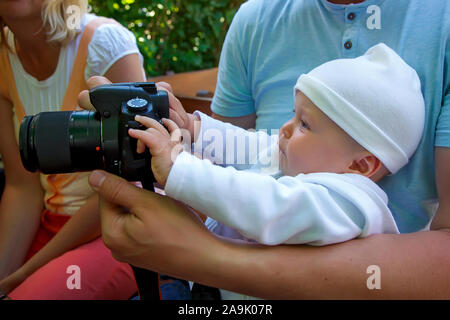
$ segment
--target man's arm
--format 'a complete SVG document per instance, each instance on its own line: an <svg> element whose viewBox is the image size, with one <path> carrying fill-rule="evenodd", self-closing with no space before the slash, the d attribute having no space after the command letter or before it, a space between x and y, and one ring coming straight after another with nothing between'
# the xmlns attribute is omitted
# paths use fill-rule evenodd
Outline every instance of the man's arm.
<svg viewBox="0 0 450 320"><path fill-rule="evenodd" d="M289 246L265 247L261 246L248 246L229 244L228 249L220 252L229 262L223 261L222 277L227 279L220 283L212 278L206 279L210 285L217 285L230 290L271 299L450 299L450 280L448 276L450 265L450 234L444 231L429 231L408 234L394 235L384 234L323 247ZM368 272L369 266L379 266L380 289L369 289L367 284L371 276ZM255 281L255 279L266 279L263 281Z"/></svg>
<svg viewBox="0 0 450 320"><path fill-rule="evenodd" d="M437 147L435 153L435 162L436 180L438 192L439 200L439 207L430 227L433 230L437 230L450 231L450 161L450 148Z"/></svg>
<svg viewBox="0 0 450 320"><path fill-rule="evenodd" d="M382 234L328 246L318 247L294 245L267 246L256 244L242 244L213 236L190 211L176 201L138 188L111 174L96 172L89 180L101 196L102 233L104 242L116 259L141 267L204 284L254 296L273 299L450 299L450 279L447 274L450 269L450 233L445 231L428 231L396 235ZM370 276L367 272L369 265L380 267L380 289L369 289L367 285Z"/></svg>

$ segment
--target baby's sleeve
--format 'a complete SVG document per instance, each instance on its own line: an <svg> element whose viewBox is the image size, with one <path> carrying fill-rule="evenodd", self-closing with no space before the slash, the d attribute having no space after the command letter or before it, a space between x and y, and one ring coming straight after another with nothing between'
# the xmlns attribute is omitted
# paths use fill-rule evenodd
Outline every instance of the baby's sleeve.
<svg viewBox="0 0 450 320"><path fill-rule="evenodd" d="M93 76L104 76L111 66L120 59L128 55L138 53L141 63L143 63L143 58L137 46L136 39L133 33L120 25L114 24L105 24L98 27L93 36L88 48L88 54L87 63L85 71L85 78L86 80ZM142 71L144 73L143 68Z"/></svg>
<svg viewBox="0 0 450 320"><path fill-rule="evenodd" d="M377 196L371 196L371 192L366 192L357 178L349 181L339 178L337 174L321 173L326 176L322 179L310 177L319 174L301 175L294 177L285 176L277 180L270 176L247 171L238 171L232 167L221 167L213 165L209 160L201 160L183 151L177 158L171 169L165 188L166 194L171 197L187 204L196 210L229 227L237 230L241 235L267 245L292 244L326 245L376 233L399 233L387 205L387 200Z"/></svg>
<svg viewBox="0 0 450 320"><path fill-rule="evenodd" d="M260 169L271 172L275 166L278 170L278 136L268 135L266 131L261 130L257 131L244 129L212 118L198 111L194 113L201 118L201 128L199 132L197 140L192 146L193 153L218 165L225 166L232 166L239 170L244 170L249 169L256 170Z"/></svg>

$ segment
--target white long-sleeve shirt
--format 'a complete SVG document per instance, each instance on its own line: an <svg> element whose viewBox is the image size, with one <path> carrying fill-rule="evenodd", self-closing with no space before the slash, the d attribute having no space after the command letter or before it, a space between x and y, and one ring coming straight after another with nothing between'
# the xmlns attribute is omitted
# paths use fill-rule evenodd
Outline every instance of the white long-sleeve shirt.
<svg viewBox="0 0 450 320"><path fill-rule="evenodd" d="M212 231L223 236L251 239L264 244L273 245L284 243L294 244L326 245L378 233L399 233L396 224L387 204L388 200L386 194L371 180L361 175L326 173L300 174L294 177L288 176L280 176L272 171L277 165L278 147L274 137L262 132L251 132L213 119L199 112L202 122L199 137L194 145L194 153L201 153L206 159L200 159L187 152L182 152L177 158L168 177L165 189L166 194L187 204L211 218L207 223ZM262 157L260 152L250 153L252 143L263 145L260 141L272 141L268 149L271 153ZM239 148L236 142L233 148L230 140L247 142ZM264 159L272 160L269 166L260 165ZM213 165L212 161L225 165L223 166ZM245 163L238 163L240 159L246 159ZM246 151L241 156L237 151ZM244 168L249 170L236 170Z"/></svg>

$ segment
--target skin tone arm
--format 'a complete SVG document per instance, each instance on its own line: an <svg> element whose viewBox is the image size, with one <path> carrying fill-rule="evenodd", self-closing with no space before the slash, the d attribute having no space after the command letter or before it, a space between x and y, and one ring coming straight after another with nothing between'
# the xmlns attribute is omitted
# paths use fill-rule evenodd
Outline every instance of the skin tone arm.
<svg viewBox="0 0 450 320"><path fill-rule="evenodd" d="M448 165L450 162L450 148L436 147L435 158L436 180L438 189L439 201L439 207L438 211L433 220L430 228L434 230L438 230L440 229L450 231L450 166Z"/></svg>
<svg viewBox="0 0 450 320"><path fill-rule="evenodd" d="M98 196L94 193L80 209L43 248L20 268L7 278L0 281L0 289L7 293L11 291L38 269L53 259L70 250L78 246L88 242L100 236L100 218L98 210ZM144 81L144 77L141 71L139 57L137 54L131 54L122 58L112 65L106 74L113 82ZM41 203L43 198L41 194ZM22 235L23 231L18 234Z"/></svg>
<svg viewBox="0 0 450 320"><path fill-rule="evenodd" d="M39 175L28 173L23 167L19 156L19 152L14 132L12 107L9 102L0 97L0 133L0 150L5 166L6 184L0 206L0 280L20 267L39 225L39 219L42 211L44 194L39 181ZM47 46L44 32L38 32L43 22L37 14L30 18L31 7L23 3L24 7L17 13L6 4L2 2L1 11L2 18L14 32L16 39L16 49L26 71L36 76L38 80L44 79L53 73L57 63L59 52L59 46Z"/></svg>
<svg viewBox="0 0 450 320"><path fill-rule="evenodd" d="M28 249L34 237L36 231L38 227L43 206L43 191L41 187L38 175L27 172L23 167L19 155L19 151L14 132L12 105L0 95L0 152L5 167L6 179L5 187L0 204L0 279L2 279L16 270L22 264Z"/></svg>

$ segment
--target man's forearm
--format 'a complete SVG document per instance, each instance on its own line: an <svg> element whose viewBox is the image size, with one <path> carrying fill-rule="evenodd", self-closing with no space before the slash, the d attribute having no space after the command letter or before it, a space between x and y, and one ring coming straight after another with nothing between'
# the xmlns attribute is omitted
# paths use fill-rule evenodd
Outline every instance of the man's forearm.
<svg viewBox="0 0 450 320"><path fill-rule="evenodd" d="M217 274L207 279L201 279L199 282L250 295L271 299L450 299L450 278L447 273L450 268L450 232L442 231L428 231L409 234L393 235L382 234L363 239L358 239L335 245L322 247L302 246L282 246L270 247L259 245L238 245L231 243L224 245L219 255L214 258L222 261L215 263L222 264L221 275ZM379 290L367 284L379 275ZM379 274L375 274L371 266L378 268Z"/></svg>

